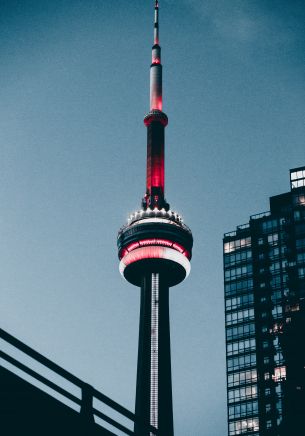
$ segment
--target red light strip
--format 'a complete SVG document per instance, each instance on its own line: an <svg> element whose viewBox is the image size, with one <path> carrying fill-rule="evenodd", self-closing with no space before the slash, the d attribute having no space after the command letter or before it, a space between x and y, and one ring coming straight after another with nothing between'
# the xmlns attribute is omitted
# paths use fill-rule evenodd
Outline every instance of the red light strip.
<svg viewBox="0 0 305 436"><path fill-rule="evenodd" d="M183 267L186 273L186 278L189 274L190 270L190 263L188 258L183 254L172 248L161 246L143 246L133 250L129 254L126 250L126 255L121 259L120 264L120 272L124 277L124 270L131 265L143 260L158 259L162 261L164 259L171 261L178 264Z"/></svg>
<svg viewBox="0 0 305 436"><path fill-rule="evenodd" d="M190 258L189 252L181 245L172 241L164 239L156 238L152 238L150 239L146 239L135 242L132 243L123 249L120 254L120 259L121 259L128 253L139 247L148 246L163 246L172 248L186 256L188 258Z"/></svg>

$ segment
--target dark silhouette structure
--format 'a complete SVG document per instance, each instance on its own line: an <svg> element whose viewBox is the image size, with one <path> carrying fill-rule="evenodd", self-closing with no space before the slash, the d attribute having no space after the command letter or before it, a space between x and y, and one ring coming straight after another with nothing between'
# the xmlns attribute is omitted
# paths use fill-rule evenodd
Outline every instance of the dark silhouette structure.
<svg viewBox="0 0 305 436"><path fill-rule="evenodd" d="M154 44L152 48L152 63L150 69L150 110L143 120L147 129L147 167L146 190L141 209L130 216L128 223L118 233L118 248L121 274L131 283L141 288L141 301L137 377L136 401L135 412L140 421L157 428L162 436L170 436L174 434L173 425L169 314L169 288L183 281L190 271L190 263L193 240L190 229L184 224L180 216L171 210L165 199L164 190L164 133L168 120L162 109L162 78L161 49L159 43L159 6L156 0L154 22ZM149 431L136 424L135 433L142 436L149 435Z"/></svg>
<svg viewBox="0 0 305 436"><path fill-rule="evenodd" d="M304 344L305 322L305 166L290 170L291 191L270 198L270 211L252 216L249 223L237 227L236 231L224 235L224 269L226 320L227 371L229 436L241 434L267 436L300 436L304 434L305 400L305 349Z"/></svg>
<svg viewBox="0 0 305 436"><path fill-rule="evenodd" d="M10 353L0 351L0 358L10 369L0 366L0 430L1 436L19 436L23 435L36 436L65 436L69 435L78 436L113 436L118 434L134 435L135 415L103 394L35 351L0 328L0 339L10 348ZM159 435L158 431L150 425L148 429L151 435ZM22 358L18 360L12 356L18 352L22 352ZM99 421L100 425L94 422ZM145 428L144 424L140 424Z"/></svg>

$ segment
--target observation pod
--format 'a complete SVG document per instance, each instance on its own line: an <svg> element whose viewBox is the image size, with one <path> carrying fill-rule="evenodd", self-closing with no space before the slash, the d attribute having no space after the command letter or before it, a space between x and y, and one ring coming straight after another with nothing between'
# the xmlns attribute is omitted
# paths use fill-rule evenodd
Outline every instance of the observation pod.
<svg viewBox="0 0 305 436"><path fill-rule="evenodd" d="M136 286L141 286L143 275L156 272L161 273L164 281L169 288L180 283L189 275L190 269L190 263L193 240L190 229L181 221L181 217L172 212L166 212L165 209L161 210L156 209L151 211L147 210L142 210L136 213L133 219L125 226L120 230L118 238L118 245L120 264L119 266L120 272L126 280Z"/></svg>
<svg viewBox="0 0 305 436"><path fill-rule="evenodd" d="M156 434L148 427L151 426L158 430L158 436L174 436L172 397L169 310L169 288L180 283L189 275L193 241L192 234L179 215L171 210L165 199L165 182L164 161L165 129L169 120L163 111L161 49L159 42L159 0L155 0L154 27L154 41L152 49L152 62L150 68L150 109L144 120L147 132L146 192L142 200L142 208L131 216L127 223L120 229L117 240L120 272L127 281L141 289L141 300L139 334L135 415L136 415L135 432L136 436L150 436Z"/></svg>

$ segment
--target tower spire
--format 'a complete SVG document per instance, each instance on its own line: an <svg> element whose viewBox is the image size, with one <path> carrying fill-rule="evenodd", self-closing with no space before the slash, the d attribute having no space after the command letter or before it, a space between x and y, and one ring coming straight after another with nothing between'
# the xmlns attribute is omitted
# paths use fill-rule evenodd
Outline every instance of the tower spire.
<svg viewBox="0 0 305 436"><path fill-rule="evenodd" d="M154 45L157 44L159 44L159 5L158 0L155 0L155 12L154 29Z"/></svg>
<svg viewBox="0 0 305 436"><path fill-rule="evenodd" d="M162 76L161 53L161 48L159 44L159 5L158 0L155 0L154 25L154 44L152 48L152 63L150 71L150 110L158 110L162 111Z"/></svg>
<svg viewBox="0 0 305 436"><path fill-rule="evenodd" d="M162 110L163 101L162 98L162 76L161 53L161 48L159 44L159 1L155 0L154 23L154 44L152 48L152 62L150 68L150 112L144 117L144 122L147 127L147 163L146 186L146 193L144 197L142 205L145 210L148 208L155 209L153 208L169 210L169 206L166 202L164 196L164 130L168 122L168 118Z"/></svg>

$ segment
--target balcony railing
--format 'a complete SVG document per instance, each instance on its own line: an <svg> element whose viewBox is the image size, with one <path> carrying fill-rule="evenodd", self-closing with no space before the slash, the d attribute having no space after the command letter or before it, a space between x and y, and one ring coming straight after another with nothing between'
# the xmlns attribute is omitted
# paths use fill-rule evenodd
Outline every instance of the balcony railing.
<svg viewBox="0 0 305 436"><path fill-rule="evenodd" d="M93 406L93 399L97 400L110 408L112 413L118 414L123 422L127 419L131 421L131 428L136 423L145 433L150 432L151 435L161 435L155 427L143 424L140 419L136 418L135 414L131 412L94 388L59 366L8 333L0 328L0 338L13 347L33 359L37 363L42 364L44 367L63 378L68 382L80 389L81 393L80 398L66 389L62 387L59 383L55 383L43 375L13 357L0 349L0 357L11 365L42 384L47 388L51 389L55 393L59 394L76 405L80 407L80 415L88 424L94 422L95 417L99 418L102 423L106 423L124 434L134 436L135 432L116 420L99 410Z"/></svg>

